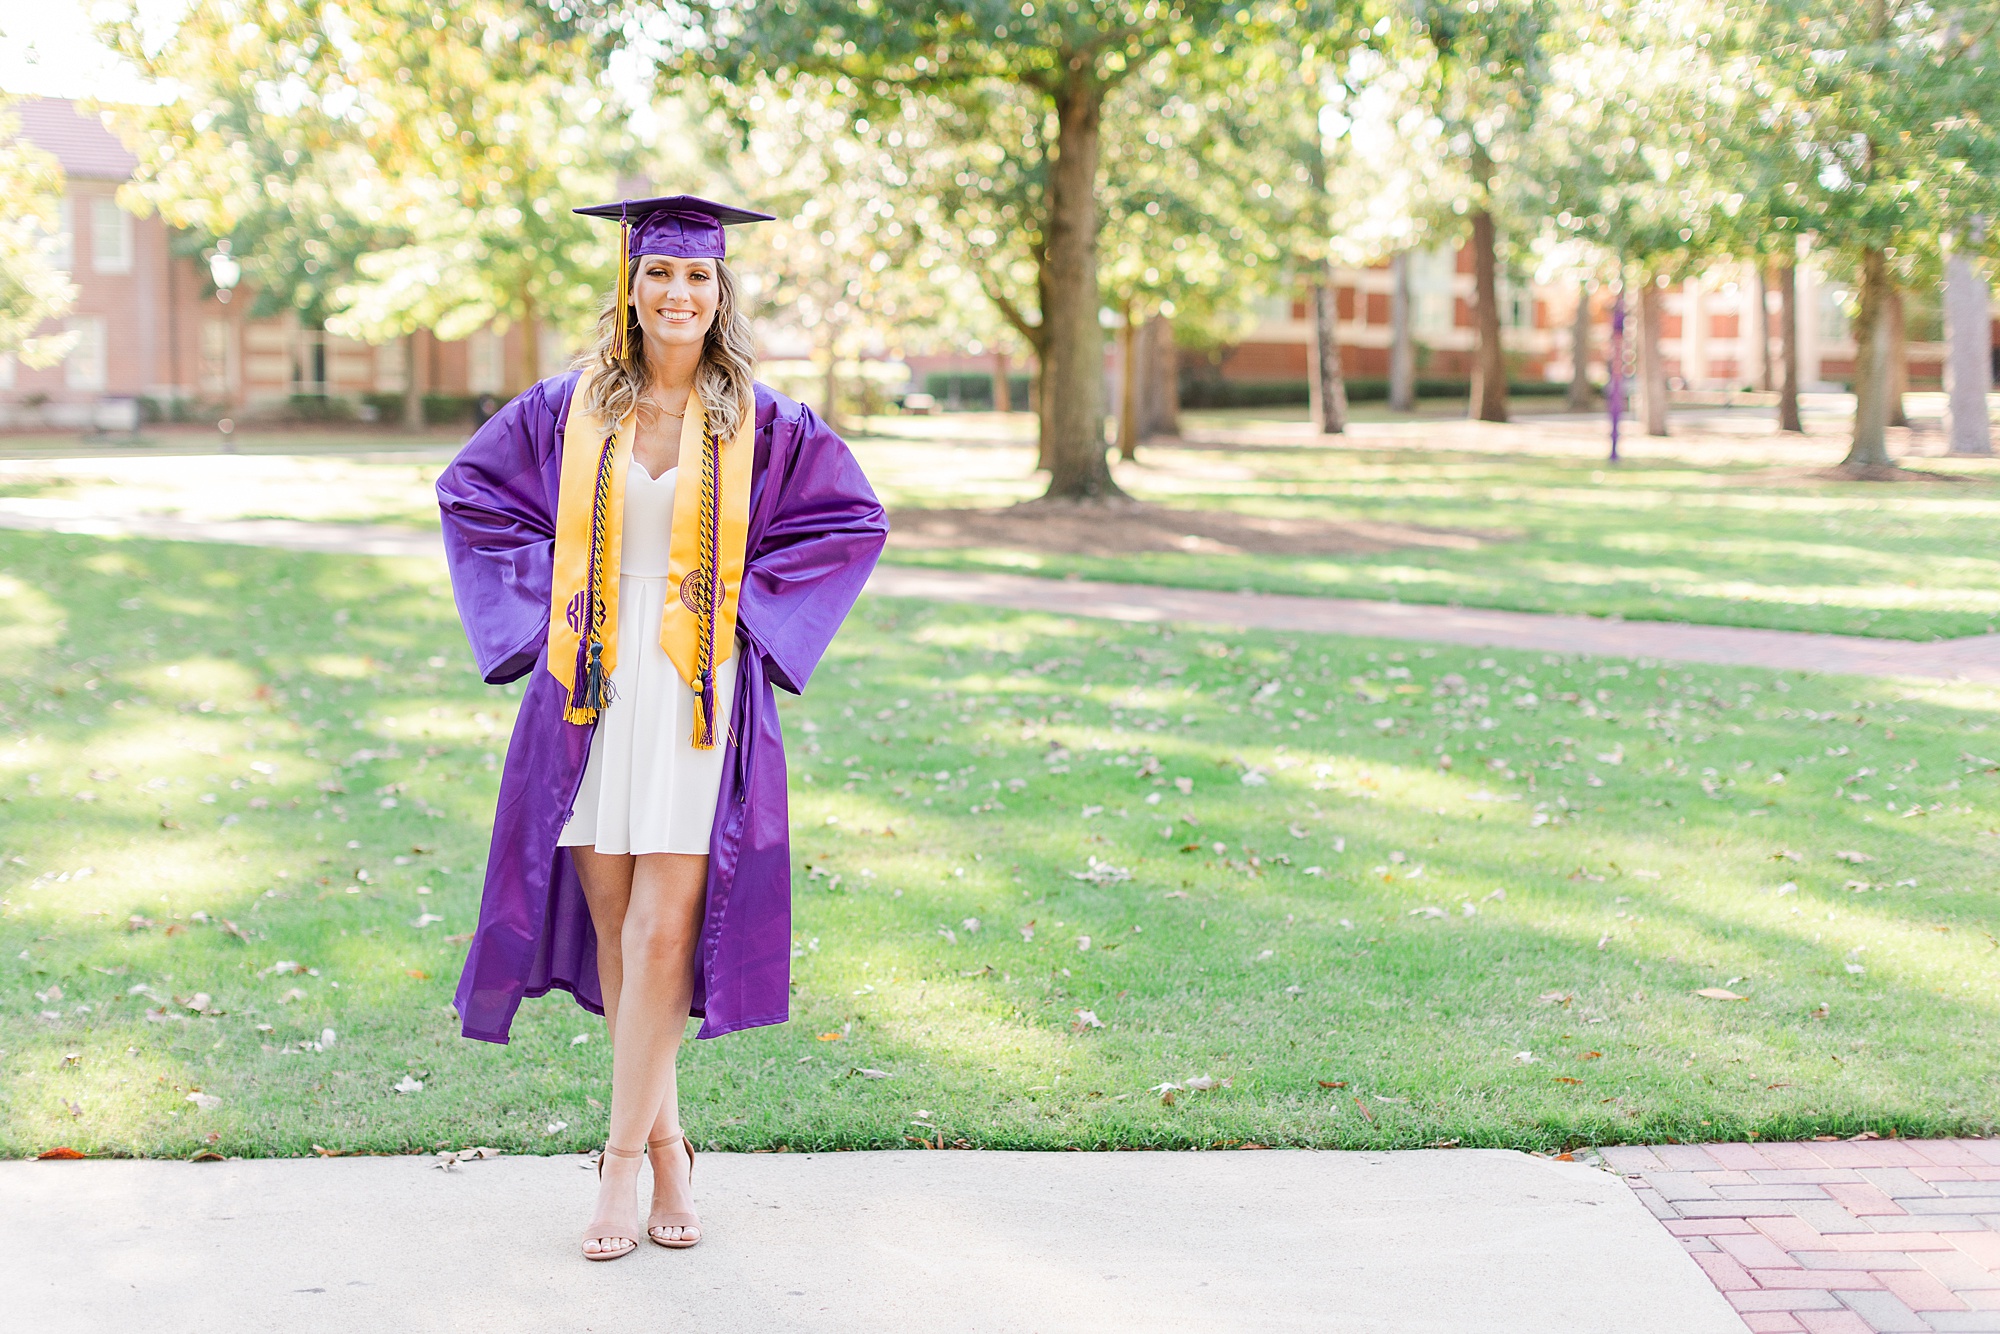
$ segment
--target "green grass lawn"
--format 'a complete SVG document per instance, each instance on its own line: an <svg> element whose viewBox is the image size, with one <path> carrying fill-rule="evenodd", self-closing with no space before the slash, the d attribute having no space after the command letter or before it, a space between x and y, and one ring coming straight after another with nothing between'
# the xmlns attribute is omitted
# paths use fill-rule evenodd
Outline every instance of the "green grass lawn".
<svg viewBox="0 0 2000 1334"><path fill-rule="evenodd" d="M1323 1145L1528 1147L1859 1132L1991 1133L2000 1109L1995 692L1285 635L1210 636L888 600L864 601L805 700L789 702L797 871L794 1022L692 1047L683 1064L687 1116L699 1142L723 1147ZM0 631L0 1154L292 1154L494 1145L513 1151L580 1151L602 1137L609 1054L600 1023L560 994L524 1005L509 1048L460 1040L448 1005L474 914L499 761L517 694L476 682L438 565L5 532Z"/></svg>

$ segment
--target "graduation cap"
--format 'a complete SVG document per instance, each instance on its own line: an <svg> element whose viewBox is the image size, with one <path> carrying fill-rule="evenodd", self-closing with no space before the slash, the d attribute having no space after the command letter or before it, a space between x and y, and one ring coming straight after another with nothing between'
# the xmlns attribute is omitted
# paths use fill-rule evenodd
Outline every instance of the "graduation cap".
<svg viewBox="0 0 2000 1334"><path fill-rule="evenodd" d="M617 274L617 305L622 308L627 301L630 263L633 256L651 254L685 258L723 259L726 254L725 226L775 219L774 215L728 205L690 195L676 195L596 205L573 209L576 214L619 221L621 229ZM623 355L623 321L616 355Z"/></svg>

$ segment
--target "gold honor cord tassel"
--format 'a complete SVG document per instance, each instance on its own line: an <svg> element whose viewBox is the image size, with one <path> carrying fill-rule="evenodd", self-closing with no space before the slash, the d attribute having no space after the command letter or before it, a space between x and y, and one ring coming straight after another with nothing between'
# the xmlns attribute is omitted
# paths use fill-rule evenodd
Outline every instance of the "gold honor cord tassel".
<svg viewBox="0 0 2000 1334"><path fill-rule="evenodd" d="M596 471L591 521L589 552L581 630L572 677L571 703L564 716L567 722L582 724L593 723L611 698L611 688L604 664L606 609L604 595L605 563L609 525L609 493L616 441L615 431L604 439Z"/></svg>
<svg viewBox="0 0 2000 1334"><path fill-rule="evenodd" d="M711 749L715 746L717 697L715 674L715 646L717 613L721 600L720 548L721 472L721 441L712 428L704 421L699 529L699 565L696 577L686 582L696 585L694 591L701 604L697 609L684 593L684 600L695 613L698 651L696 680L692 683L695 695L692 745L698 749Z"/></svg>

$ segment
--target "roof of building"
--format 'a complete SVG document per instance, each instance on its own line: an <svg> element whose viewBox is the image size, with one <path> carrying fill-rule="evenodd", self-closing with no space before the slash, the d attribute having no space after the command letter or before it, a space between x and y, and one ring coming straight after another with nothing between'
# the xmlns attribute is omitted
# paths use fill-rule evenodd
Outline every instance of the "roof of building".
<svg viewBox="0 0 2000 1334"><path fill-rule="evenodd" d="M18 119L21 137L57 158L68 177L120 181L130 178L139 161L97 115L84 114L72 99L26 97L3 108Z"/></svg>

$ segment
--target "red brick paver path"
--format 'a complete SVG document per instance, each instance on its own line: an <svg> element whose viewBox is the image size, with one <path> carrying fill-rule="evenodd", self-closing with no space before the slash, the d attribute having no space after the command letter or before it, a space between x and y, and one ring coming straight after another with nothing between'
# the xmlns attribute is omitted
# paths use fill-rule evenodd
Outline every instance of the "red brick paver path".
<svg viewBox="0 0 2000 1334"><path fill-rule="evenodd" d="M1926 1334L1949 1331L2000 1333L2000 1139L1919 1141L1897 1140L1608 1148L1600 1153L1674 1234L1756 1333L1797 1330L1817 1334Z"/></svg>

